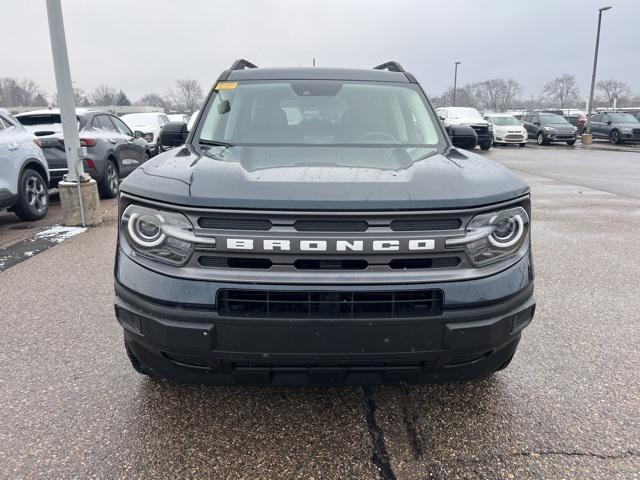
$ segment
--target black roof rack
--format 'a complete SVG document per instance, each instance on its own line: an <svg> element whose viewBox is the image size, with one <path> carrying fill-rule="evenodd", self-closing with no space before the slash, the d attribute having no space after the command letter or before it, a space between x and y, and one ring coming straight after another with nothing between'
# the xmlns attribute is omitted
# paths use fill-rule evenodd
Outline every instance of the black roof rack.
<svg viewBox="0 0 640 480"><path fill-rule="evenodd" d="M246 68L258 68L256 65L244 59L238 59L231 65L230 70L242 70Z"/></svg>
<svg viewBox="0 0 640 480"><path fill-rule="evenodd" d="M390 61L385 63L384 63L374 67L374 69L379 70L386 70L394 72L405 72L404 68L397 62L395 61Z"/></svg>

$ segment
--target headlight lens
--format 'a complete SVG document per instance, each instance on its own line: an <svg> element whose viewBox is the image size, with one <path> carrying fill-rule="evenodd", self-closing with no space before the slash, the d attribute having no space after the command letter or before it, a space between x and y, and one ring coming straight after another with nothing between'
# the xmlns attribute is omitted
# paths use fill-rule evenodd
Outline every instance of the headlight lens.
<svg viewBox="0 0 640 480"><path fill-rule="evenodd" d="M465 249L471 263L475 266L481 266L499 261L517 253L528 237L529 225L529 218L524 208L516 207L507 210L477 215L468 224L465 238L447 239L447 246L465 245Z"/></svg>
<svg viewBox="0 0 640 480"><path fill-rule="evenodd" d="M121 219L122 230L125 234L129 244L137 254L171 265L182 266L190 259L195 244L187 239L192 235L193 226L184 215L176 212L163 211L131 204L125 210Z"/></svg>

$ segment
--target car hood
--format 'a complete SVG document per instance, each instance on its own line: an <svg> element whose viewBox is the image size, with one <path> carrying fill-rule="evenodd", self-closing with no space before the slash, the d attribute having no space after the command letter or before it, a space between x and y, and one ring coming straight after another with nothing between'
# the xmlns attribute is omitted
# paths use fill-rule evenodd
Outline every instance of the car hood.
<svg viewBox="0 0 640 480"><path fill-rule="evenodd" d="M437 209L474 207L509 200L528 193L528 187L508 169L481 156L469 152L452 149L446 155L437 153L435 149L413 148L262 147L214 147L202 155L190 147L181 147L156 156L141 166L125 179L121 186L123 192L155 200L181 205L221 208L278 209L298 210L304 209L350 210Z"/></svg>
<svg viewBox="0 0 640 480"><path fill-rule="evenodd" d="M551 128L562 132L573 132L577 129L573 125L567 124L542 124L543 129L545 127Z"/></svg>
<svg viewBox="0 0 640 480"><path fill-rule="evenodd" d="M447 124L473 125L488 125L489 123L485 120L481 118L473 117L462 117L460 118L456 118L448 119Z"/></svg>

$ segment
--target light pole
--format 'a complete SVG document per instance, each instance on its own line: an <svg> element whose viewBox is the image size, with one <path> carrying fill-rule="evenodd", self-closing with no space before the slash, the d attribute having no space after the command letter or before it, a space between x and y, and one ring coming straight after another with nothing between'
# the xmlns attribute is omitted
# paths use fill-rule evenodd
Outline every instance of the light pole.
<svg viewBox="0 0 640 480"><path fill-rule="evenodd" d="M60 0L46 0L47 11L54 69L63 134L68 173L58 186L60 200L63 212L63 223L68 226L75 225L94 225L102 222L97 186L96 182L84 172L82 160L86 155L86 147L81 147L80 143L71 76Z"/></svg>
<svg viewBox="0 0 640 480"><path fill-rule="evenodd" d="M602 13L612 8L611 6L599 8L598 22L593 66L591 83L586 125L585 130L586 136L584 133L582 137L582 142L589 144L592 142L591 129L590 131L591 116L594 93L595 86L597 65L599 46L601 25Z"/></svg>
<svg viewBox="0 0 640 480"><path fill-rule="evenodd" d="M460 61L456 61L455 63L454 76L454 86L453 91L452 106L456 106L456 99L457 81L457 77L458 65L462 63Z"/></svg>

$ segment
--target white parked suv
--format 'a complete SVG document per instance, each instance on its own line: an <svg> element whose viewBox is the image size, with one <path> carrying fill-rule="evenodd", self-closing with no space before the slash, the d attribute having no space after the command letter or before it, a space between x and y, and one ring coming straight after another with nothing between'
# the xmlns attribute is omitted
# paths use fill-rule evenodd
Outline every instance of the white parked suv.
<svg viewBox="0 0 640 480"><path fill-rule="evenodd" d="M151 113L140 113L126 114L120 117L132 130L138 130L143 132L143 138L151 145L151 150L154 155L160 153L162 150L159 139L161 128L170 121L165 113L157 112L153 112Z"/></svg>
<svg viewBox="0 0 640 480"><path fill-rule="evenodd" d="M491 147L493 140L492 125L486 120L482 116L475 108L463 107L441 107L436 109L437 114L447 127L451 125L467 125L472 127L478 136L477 143L482 150L487 150Z"/></svg>
<svg viewBox="0 0 640 480"><path fill-rule="evenodd" d="M506 113L490 113L484 117L493 127L494 144L516 144L522 147L526 146L528 136L527 131L519 120L513 115Z"/></svg>
<svg viewBox="0 0 640 480"><path fill-rule="evenodd" d="M35 136L29 132L13 117L5 109L0 109L0 210L7 209L12 210L20 219L31 221L43 218L47 213L49 204L48 197L49 172L46 160Z"/></svg>

